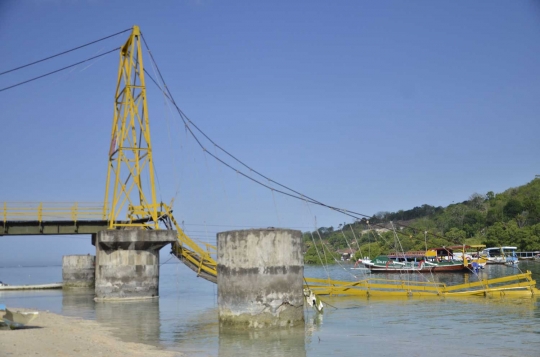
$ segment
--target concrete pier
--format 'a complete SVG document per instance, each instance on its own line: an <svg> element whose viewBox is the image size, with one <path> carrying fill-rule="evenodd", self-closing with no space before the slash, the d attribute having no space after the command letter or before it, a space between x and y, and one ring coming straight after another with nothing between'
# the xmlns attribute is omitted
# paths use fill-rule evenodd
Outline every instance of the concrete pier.
<svg viewBox="0 0 540 357"><path fill-rule="evenodd" d="M62 266L63 288L67 289L72 288L93 288L95 283L95 256L91 255L68 255L62 257Z"/></svg>
<svg viewBox="0 0 540 357"><path fill-rule="evenodd" d="M285 229L268 228L222 232L217 234L218 268L217 267L218 303L220 327L236 327L250 329L277 327L290 327L304 324L303 270L302 235L300 231Z"/></svg>
<svg viewBox="0 0 540 357"><path fill-rule="evenodd" d="M96 300L118 300L153 298L159 297L159 250L165 245L176 241L176 231L164 230L105 230L97 233L94 240L96 248L96 259L95 288Z"/></svg>

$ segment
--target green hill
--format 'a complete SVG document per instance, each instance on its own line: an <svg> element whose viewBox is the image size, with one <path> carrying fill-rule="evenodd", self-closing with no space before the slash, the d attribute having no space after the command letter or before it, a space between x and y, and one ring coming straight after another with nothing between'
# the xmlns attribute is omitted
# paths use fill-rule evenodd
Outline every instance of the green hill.
<svg viewBox="0 0 540 357"><path fill-rule="evenodd" d="M337 251L352 250L357 258L361 256L374 256L396 250L396 244L401 244L400 250L422 250L445 245L466 244L484 244L488 246L517 246L519 251L529 251L540 250L540 179L535 179L527 184L519 187L509 189L501 193L488 192L484 195L476 193L472 194L468 200L445 207L435 207L427 204L407 210L401 210L397 212L379 212L368 219L364 219L351 223L345 223L336 227L321 227L317 231L304 233L305 251L305 263L310 264L320 263L319 256L331 263L340 255Z"/></svg>

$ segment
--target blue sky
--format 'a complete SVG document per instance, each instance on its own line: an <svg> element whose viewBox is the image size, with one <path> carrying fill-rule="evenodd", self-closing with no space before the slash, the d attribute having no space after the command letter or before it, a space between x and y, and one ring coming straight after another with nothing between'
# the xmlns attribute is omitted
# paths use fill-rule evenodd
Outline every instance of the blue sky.
<svg viewBox="0 0 540 357"><path fill-rule="evenodd" d="M328 204L371 215L379 211L394 211L424 204L443 205L465 200L473 193L497 192L527 183L539 174L540 44L540 5L534 1L224 1L130 1L0 0L0 72L75 47L135 25L139 25L179 106L212 140L269 177ZM112 54L55 75L0 93L0 121L3 154L0 181L0 201L103 201L118 55ZM175 215L193 237L213 242L217 231L250 227L280 226L308 230L317 226L334 226L351 220L343 215L284 197L255 185L222 167L196 147L154 86L148 85L148 100L160 196L165 203L175 197ZM3 237L0 261L59 260L62 254L81 254L94 251L87 237ZM124 34L38 65L0 76L0 89L120 46L128 36ZM153 73L147 56L145 66Z"/></svg>

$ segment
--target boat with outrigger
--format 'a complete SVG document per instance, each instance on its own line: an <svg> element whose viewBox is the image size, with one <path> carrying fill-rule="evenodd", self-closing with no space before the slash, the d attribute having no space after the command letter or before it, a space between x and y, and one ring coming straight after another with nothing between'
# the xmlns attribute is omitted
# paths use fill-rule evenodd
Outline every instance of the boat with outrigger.
<svg viewBox="0 0 540 357"><path fill-rule="evenodd" d="M485 248L481 253L484 258L487 259L487 264L503 264L509 266L514 266L518 265L519 260L516 253L518 247L506 246L497 247Z"/></svg>
<svg viewBox="0 0 540 357"><path fill-rule="evenodd" d="M410 251L402 253L393 253L385 255L381 255L372 260L368 258L358 260L354 267L355 268L362 265L373 273L381 272L385 273L400 272L409 272L430 273L447 272L476 271L485 265L485 261L481 262L479 259L465 253L465 249L471 246L466 246L444 247L445 246L424 251ZM458 249L463 250L458 254L453 252Z"/></svg>
<svg viewBox="0 0 540 357"><path fill-rule="evenodd" d="M468 263L468 266L471 271L477 271L480 269L484 269L487 263L487 258L481 254L481 251L487 247L482 244L475 244L468 245L462 244L464 245L458 245L447 247L454 252L453 255L454 259L459 261L460 260L467 259Z"/></svg>
<svg viewBox="0 0 540 357"><path fill-rule="evenodd" d="M427 265L424 259L425 252L406 252L401 254L397 254L381 255L372 260L368 258L359 260L355 265L355 268L362 265L372 273L383 272L387 273L396 272L429 272L433 270L433 266Z"/></svg>

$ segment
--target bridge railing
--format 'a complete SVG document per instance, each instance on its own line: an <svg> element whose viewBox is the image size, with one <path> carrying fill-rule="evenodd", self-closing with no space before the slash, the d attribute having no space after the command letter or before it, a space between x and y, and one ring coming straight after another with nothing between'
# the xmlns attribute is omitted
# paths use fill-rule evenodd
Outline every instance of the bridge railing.
<svg viewBox="0 0 540 357"><path fill-rule="evenodd" d="M74 222L86 220L102 220L104 211L103 208L103 203L91 202L77 202L73 203L67 202L2 202L0 205L0 215L4 223L8 221L36 221L40 222L45 221L74 221Z"/></svg>

